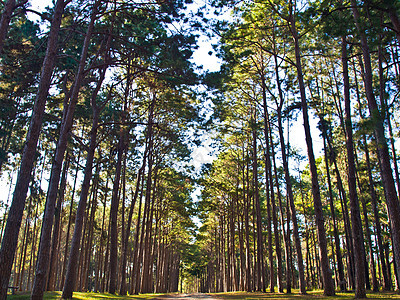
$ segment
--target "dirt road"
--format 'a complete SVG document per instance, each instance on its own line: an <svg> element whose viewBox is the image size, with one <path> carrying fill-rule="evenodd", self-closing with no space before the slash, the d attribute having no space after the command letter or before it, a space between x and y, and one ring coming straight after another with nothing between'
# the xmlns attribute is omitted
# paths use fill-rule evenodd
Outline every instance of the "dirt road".
<svg viewBox="0 0 400 300"><path fill-rule="evenodd" d="M217 298L215 298L207 294L199 293L194 293L190 294L175 294L163 296L160 296L153 299L164 300L188 300L217 300Z"/></svg>

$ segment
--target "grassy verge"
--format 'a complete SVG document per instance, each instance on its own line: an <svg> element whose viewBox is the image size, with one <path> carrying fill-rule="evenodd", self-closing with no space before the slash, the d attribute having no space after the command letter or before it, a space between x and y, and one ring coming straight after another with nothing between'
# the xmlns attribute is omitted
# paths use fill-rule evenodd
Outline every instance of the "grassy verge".
<svg viewBox="0 0 400 300"><path fill-rule="evenodd" d="M338 293L333 297L327 297L323 295L323 291L311 291L307 292L307 295L299 295L295 290L293 294L265 293L232 292L226 293L209 293L210 296L215 299L240 300L261 300L265 299L296 300L310 299L321 300L325 299L328 300L339 300L354 299L354 293ZM95 300L108 300L112 299L121 300L149 300L162 295L168 296L172 296L177 294L144 294L128 296L122 296L105 293L92 293L74 292L73 299L78 300L92 299ZM400 299L400 294L393 292L379 292L377 293L368 293L367 296L370 299ZM55 292L46 292L44 296L44 300L57 300L61 299L61 294L60 290ZM26 300L30 299L30 293L20 293L16 295L10 295L6 298L9 300ZM173 300L173 297L169 298Z"/></svg>
<svg viewBox="0 0 400 300"><path fill-rule="evenodd" d="M134 299L140 300L153 299L161 294L144 294L129 296L124 296L114 295L106 293L95 293L73 292L73 299L80 300L84 299L105 300L115 299L122 300L136 300ZM18 293L15 295L8 295L7 300L26 300L30 299L30 292L24 293ZM44 300L52 300L61 299L62 291L56 291L54 292L45 292L44 296Z"/></svg>
<svg viewBox="0 0 400 300"><path fill-rule="evenodd" d="M354 299L354 293L338 293L332 297L323 296L323 291L308 291L306 295L300 295L295 291L291 294L267 293L255 293L241 292L219 293L214 293L210 294L213 298L232 300L255 300L270 299L291 300L314 299L318 300L322 299L337 300ZM400 295L394 292L383 292L373 293L371 292L366 295L370 299L400 299Z"/></svg>

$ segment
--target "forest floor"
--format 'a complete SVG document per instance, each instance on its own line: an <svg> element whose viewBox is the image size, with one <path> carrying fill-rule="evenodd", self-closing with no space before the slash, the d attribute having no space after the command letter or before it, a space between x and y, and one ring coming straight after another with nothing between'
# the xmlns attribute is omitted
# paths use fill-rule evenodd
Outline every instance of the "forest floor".
<svg viewBox="0 0 400 300"><path fill-rule="evenodd" d="M300 295L295 293L291 294L267 293L229 292L231 293L215 293L203 294L199 293L187 294L144 294L129 296L125 296L113 295L105 293L90 293L74 292L73 299L80 300L90 299L97 300L107 300L111 299L122 300L220 300L224 299L229 300L261 300L266 299L295 300L311 299L320 300L326 299L333 300L339 300L354 299L354 293L338 293L333 297L329 297L323 296L323 291L309 291L307 295ZM393 292L385 292L371 293L371 292L367 294L368 299L400 299L400 294ZM24 293L18 293L15 295L9 295L6 299L13 300L25 300L30 299L30 293L26 292ZM61 292L46 292L44 298L46 300L52 300L61 299Z"/></svg>
<svg viewBox="0 0 400 300"><path fill-rule="evenodd" d="M336 295L328 297L323 295L323 290L318 290L316 291L307 291L307 295L301 295L295 292L291 294L275 293L249 293L245 292L223 293L209 294L209 295L218 299L235 300L254 300L271 299L290 300L294 299L298 300L309 299L321 300L322 299L337 300L354 299L354 293L336 293ZM395 292L380 292L376 293L368 292L367 295L368 299L400 299L400 294Z"/></svg>

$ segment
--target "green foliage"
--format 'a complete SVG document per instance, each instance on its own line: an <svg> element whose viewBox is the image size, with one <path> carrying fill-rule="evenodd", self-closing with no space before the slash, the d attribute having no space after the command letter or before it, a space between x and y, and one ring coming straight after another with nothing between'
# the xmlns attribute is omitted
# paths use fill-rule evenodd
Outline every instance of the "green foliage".
<svg viewBox="0 0 400 300"><path fill-rule="evenodd" d="M21 152L23 147L21 137L25 136L26 132L26 123L29 122L29 112L33 108L34 95L44 53L44 49L41 45L41 38L38 37L39 29L37 25L30 21L24 16L20 16L13 21L8 32L13 37L6 40L3 51L0 57L0 139L1 143L0 152L0 162L2 164L8 160L10 154L16 154Z"/></svg>

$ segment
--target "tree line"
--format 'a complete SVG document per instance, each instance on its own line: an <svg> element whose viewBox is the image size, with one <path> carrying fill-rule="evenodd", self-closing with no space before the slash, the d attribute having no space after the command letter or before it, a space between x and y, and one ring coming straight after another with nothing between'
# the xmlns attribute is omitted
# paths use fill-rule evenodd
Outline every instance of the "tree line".
<svg viewBox="0 0 400 300"><path fill-rule="evenodd" d="M221 38L219 54L224 60L220 77L210 74L208 78L215 88L215 128L220 145L220 153L217 160L204 169L202 180L204 187L200 204L203 224L196 243L209 255L199 261L201 267L193 271L199 289L205 292L238 291L290 291L297 287L302 295L309 289L321 288L328 297L339 291L354 290L356 298L366 298L366 290L399 290L400 187L396 147L398 132L399 46L398 3L393 1L281 1L270 0L235 3L232 21L216 22L214 30ZM305 159L291 143L295 137L289 134L296 118L301 118L304 129L308 168L303 167ZM315 158L310 118L318 119L317 131L323 144L323 157ZM216 5L230 5L215 1Z"/></svg>
<svg viewBox="0 0 400 300"><path fill-rule="evenodd" d="M398 290L400 269L400 183L397 159L400 24L398 16L399 4L390 0L346 1L212 1L209 8L232 10L229 20L216 21L202 12L195 14L185 11L183 1L136 2L93 0L58 0L43 12L34 12L25 1L9 0L1 4L0 39L0 69L0 172L9 182L8 200L1 206L0 298L5 300L8 286L31 292L31 299L42 299L45 290L63 290L63 298L72 298L73 291L93 291L126 294L195 290L204 292L249 291L291 292L297 288L302 295L313 289L323 289L325 295L332 296L337 291L354 290L356 298L365 298L367 290ZM196 31L206 26L220 38L216 50L223 63L219 72L201 74L190 60L196 45ZM190 163L191 149L200 144L204 128L214 133L219 155L212 164L204 165L200 177ZM304 126L306 158L292 144L291 128L298 117ZM323 156L316 157L311 118L317 118ZM196 186L201 188L201 200L195 204L191 196ZM209 117L204 105L210 99L213 103L213 115ZM28 12L38 15L39 22L28 19ZM193 216L199 217L201 226L197 228Z"/></svg>
<svg viewBox="0 0 400 300"><path fill-rule="evenodd" d="M0 77L1 121L1 145L0 170L4 178L9 177L9 198L2 206L1 216L0 285L0 298L5 300L9 286L24 291L31 291L31 299L42 299L44 291L63 290L62 298L72 298L73 291L97 291L124 294L177 291L185 246L190 242L194 224L190 217L194 210L190 195L194 187L189 161L194 129L201 127L202 120L194 87L199 79L190 60L195 44L195 35L187 30L187 24L181 11L185 7L183 2L161 1L137 2L90 0L75 1L59 0L42 12L34 12L25 1L10 1L2 2L0 32L1 72ZM28 12L39 16L39 22L28 19Z"/></svg>

